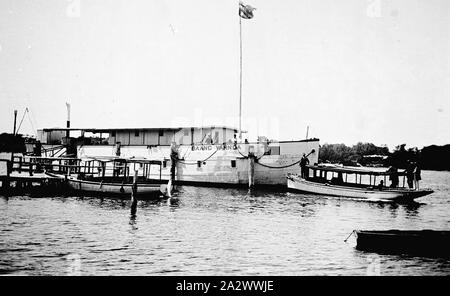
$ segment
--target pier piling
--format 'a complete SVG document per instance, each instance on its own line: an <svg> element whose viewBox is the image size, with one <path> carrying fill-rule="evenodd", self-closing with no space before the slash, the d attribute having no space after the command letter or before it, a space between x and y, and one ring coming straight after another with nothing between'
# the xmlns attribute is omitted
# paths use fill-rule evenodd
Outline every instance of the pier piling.
<svg viewBox="0 0 450 296"><path fill-rule="evenodd" d="M5 190L9 189L10 183L11 164L11 162L7 160L3 160L0 162L1 168L0 172L1 171L3 171L3 176L0 175L2 183L2 189Z"/></svg>
<svg viewBox="0 0 450 296"><path fill-rule="evenodd" d="M133 217L136 213L137 209L137 187L138 171L136 170L135 169L134 173L132 189L131 200L131 214Z"/></svg>
<svg viewBox="0 0 450 296"><path fill-rule="evenodd" d="M248 157L248 170L249 188L253 188L254 186L254 172L255 156L253 152L249 150Z"/></svg>

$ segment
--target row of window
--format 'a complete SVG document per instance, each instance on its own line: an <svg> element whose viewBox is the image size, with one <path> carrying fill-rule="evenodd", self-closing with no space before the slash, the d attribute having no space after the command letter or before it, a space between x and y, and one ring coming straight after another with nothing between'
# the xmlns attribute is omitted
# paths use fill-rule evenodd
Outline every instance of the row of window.
<svg viewBox="0 0 450 296"><path fill-rule="evenodd" d="M231 167L234 168L236 167L236 160L231 160ZM202 165L202 161L197 161L197 166L199 169ZM167 161L163 161L163 168L166 168L167 166ZM206 164L206 162L203 162L203 164Z"/></svg>
<svg viewBox="0 0 450 296"><path fill-rule="evenodd" d="M135 130L135 137L139 137L140 136L140 132L139 130ZM116 137L116 131L111 131L111 137ZM162 130L159 131L159 136L164 136L164 131ZM186 133L185 131L185 135L187 135Z"/></svg>
<svg viewBox="0 0 450 296"><path fill-rule="evenodd" d="M140 136L140 132L139 130L135 130L134 135L135 133L135 137L139 137ZM184 130L183 136L189 136L189 130ZM111 137L116 137L116 131L111 131ZM164 136L164 131L162 130L159 131L159 136ZM215 133L215 137L217 138L219 137L219 133L217 130Z"/></svg>

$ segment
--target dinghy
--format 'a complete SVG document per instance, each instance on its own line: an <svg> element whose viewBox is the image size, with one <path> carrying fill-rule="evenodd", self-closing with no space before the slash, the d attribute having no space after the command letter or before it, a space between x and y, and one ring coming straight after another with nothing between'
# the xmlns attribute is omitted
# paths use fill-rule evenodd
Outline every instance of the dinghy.
<svg viewBox="0 0 450 296"><path fill-rule="evenodd" d="M356 230L353 232L356 236L357 244L355 249L366 251L377 252L391 254L406 254L450 258L450 231L424 230Z"/></svg>

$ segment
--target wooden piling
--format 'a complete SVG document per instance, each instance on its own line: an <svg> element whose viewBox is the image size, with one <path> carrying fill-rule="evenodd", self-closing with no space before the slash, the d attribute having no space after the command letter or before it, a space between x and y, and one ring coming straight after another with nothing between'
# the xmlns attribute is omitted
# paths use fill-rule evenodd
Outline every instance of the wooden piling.
<svg viewBox="0 0 450 296"><path fill-rule="evenodd" d="M249 184L249 188L253 188L254 186L254 171L255 157L253 153L251 152L249 152L248 157L248 174Z"/></svg>
<svg viewBox="0 0 450 296"><path fill-rule="evenodd" d="M10 180L11 166L11 162L7 160L5 160L6 166L6 175L2 177L2 189L4 190L8 190L10 185Z"/></svg>
<svg viewBox="0 0 450 296"><path fill-rule="evenodd" d="M134 174L133 181L131 198L131 215L135 216L137 209L137 186L138 172L136 169Z"/></svg>

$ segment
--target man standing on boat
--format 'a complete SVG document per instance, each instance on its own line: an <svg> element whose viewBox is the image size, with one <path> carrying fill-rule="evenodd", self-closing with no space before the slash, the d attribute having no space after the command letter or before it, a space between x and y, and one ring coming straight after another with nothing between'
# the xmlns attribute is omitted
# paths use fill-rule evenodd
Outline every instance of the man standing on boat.
<svg viewBox="0 0 450 296"><path fill-rule="evenodd" d="M406 174L408 187L411 189L413 189L414 173L414 169L415 169L414 165L412 161L408 161L407 167L405 171Z"/></svg>
<svg viewBox="0 0 450 296"><path fill-rule="evenodd" d="M415 165L414 172L413 170L414 176L415 189L417 190L421 189L419 187L419 182L421 179L421 170L418 162L416 162Z"/></svg>
<svg viewBox="0 0 450 296"><path fill-rule="evenodd" d="M175 174L176 164L179 159L178 150L178 148L175 141L172 141L170 148L171 169L171 180L172 182L175 181Z"/></svg>
<svg viewBox="0 0 450 296"><path fill-rule="evenodd" d="M308 175L306 165L310 164L309 163L309 159L306 156L304 152L303 155L300 161L301 175L302 178L305 179L306 179Z"/></svg>
<svg viewBox="0 0 450 296"><path fill-rule="evenodd" d="M389 178L391 181L391 188L396 188L398 186L399 182L398 170L397 167L393 166L391 166L387 171L389 174Z"/></svg>

